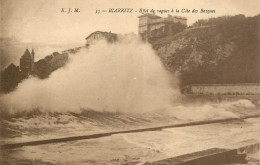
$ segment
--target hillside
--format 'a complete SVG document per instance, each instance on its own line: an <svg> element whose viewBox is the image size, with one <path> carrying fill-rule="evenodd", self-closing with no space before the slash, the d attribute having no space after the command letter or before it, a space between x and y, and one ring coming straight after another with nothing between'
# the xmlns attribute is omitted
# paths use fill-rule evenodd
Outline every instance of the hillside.
<svg viewBox="0 0 260 165"><path fill-rule="evenodd" d="M260 65L259 50L259 34L260 15L253 17L246 17L243 15L239 15L235 16L229 16L214 18L207 20L199 20L191 27L177 34L161 38L152 42L151 43L163 62L167 69L173 72L179 72L182 83L182 85L194 84L225 83L259 83L260 70L259 65Z"/></svg>

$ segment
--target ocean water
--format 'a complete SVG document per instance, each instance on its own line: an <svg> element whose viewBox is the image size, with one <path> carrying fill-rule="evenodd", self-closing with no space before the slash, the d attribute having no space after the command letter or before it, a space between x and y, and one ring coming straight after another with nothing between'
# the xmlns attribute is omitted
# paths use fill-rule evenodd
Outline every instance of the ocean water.
<svg viewBox="0 0 260 165"><path fill-rule="evenodd" d="M179 113L166 111L162 112L144 113L132 113L99 112L92 110L86 110L82 109L80 113L68 112L42 112L38 110L31 111L24 113L9 114L1 113L1 133L0 142L5 143L10 143L31 141L74 136L86 135L123 130L128 130L162 126L183 123L187 123L193 121L199 121L219 119L230 118L238 118L250 115L260 115L259 109L252 104L249 100L238 100L240 101L229 102L218 104L208 104L204 106L195 107L179 107L174 111L184 111ZM185 117L183 116L188 113L194 113L193 118L189 116ZM205 115L209 108L212 112L211 115ZM196 115L195 113L201 113Z"/></svg>
<svg viewBox="0 0 260 165"><path fill-rule="evenodd" d="M198 151L217 147L220 148L231 148L244 141L252 141L259 142L259 130L260 126L258 117L254 119L247 119L243 121L237 121L197 126L164 129L160 131L152 131L136 133L119 134L101 138L75 141L34 146L28 146L20 148L6 150L2 155L2 161L6 163L15 164L23 163L32 164L113 164L142 164L146 162L150 162ZM88 134L88 129L85 129L85 134ZM56 127L56 131L61 128ZM67 128L68 132L71 129Z"/></svg>

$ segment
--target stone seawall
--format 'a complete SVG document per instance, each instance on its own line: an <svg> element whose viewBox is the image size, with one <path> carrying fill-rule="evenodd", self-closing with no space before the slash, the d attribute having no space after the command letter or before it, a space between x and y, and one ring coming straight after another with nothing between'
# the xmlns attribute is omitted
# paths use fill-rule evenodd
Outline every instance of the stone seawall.
<svg viewBox="0 0 260 165"><path fill-rule="evenodd" d="M260 84L195 84L190 86L190 92L194 94L212 94L214 95L225 94L248 95L260 95Z"/></svg>
<svg viewBox="0 0 260 165"><path fill-rule="evenodd" d="M180 102L187 103L192 102L190 103L198 102L203 103L208 102L219 103L225 101L236 101L244 99L249 100L256 105L260 105L260 95L219 95L201 94L183 94L179 99Z"/></svg>

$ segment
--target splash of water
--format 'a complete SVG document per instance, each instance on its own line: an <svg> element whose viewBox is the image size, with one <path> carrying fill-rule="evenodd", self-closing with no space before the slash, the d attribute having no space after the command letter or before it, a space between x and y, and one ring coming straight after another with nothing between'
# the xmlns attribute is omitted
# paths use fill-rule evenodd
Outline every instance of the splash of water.
<svg viewBox="0 0 260 165"><path fill-rule="evenodd" d="M1 104L7 109L12 112L27 111L38 109L42 111L59 112L66 112L68 111L79 112L81 108L92 109L97 111L120 112L147 112L165 109L173 104L175 98L179 95L178 82L176 76L170 76L170 73L166 71L150 45L141 42L137 40L124 40L115 44L109 44L103 41L96 44L87 49L83 49L77 54L70 57L70 63L65 67L54 72L48 79L42 80L35 78L31 78L24 81L19 85L17 90L0 98ZM174 77L174 79L169 78Z"/></svg>

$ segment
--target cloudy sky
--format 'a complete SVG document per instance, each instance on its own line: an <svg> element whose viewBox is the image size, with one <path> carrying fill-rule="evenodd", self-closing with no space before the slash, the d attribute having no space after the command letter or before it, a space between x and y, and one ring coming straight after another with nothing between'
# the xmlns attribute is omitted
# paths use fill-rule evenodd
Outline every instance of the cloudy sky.
<svg viewBox="0 0 260 165"><path fill-rule="evenodd" d="M140 8L153 9L157 10L164 9L168 10L175 9L196 9L200 10L201 8L211 10L215 10L216 14L211 14L199 13L195 14L189 13L184 13L172 14L175 15L187 17L189 25L200 19L228 15L244 14L247 16L254 16L260 13L260 0L0 0L1 18L1 37L12 37L24 42L63 42L67 43L72 42L80 42L92 32L97 30L106 31L111 31L117 33L128 33L132 32L137 33L138 22L139 10ZM107 10L110 8L132 8L138 12L132 13L107 13L95 14L96 9ZM62 13L60 8L79 8L80 12L78 13ZM167 14L163 14L162 16L167 16Z"/></svg>

